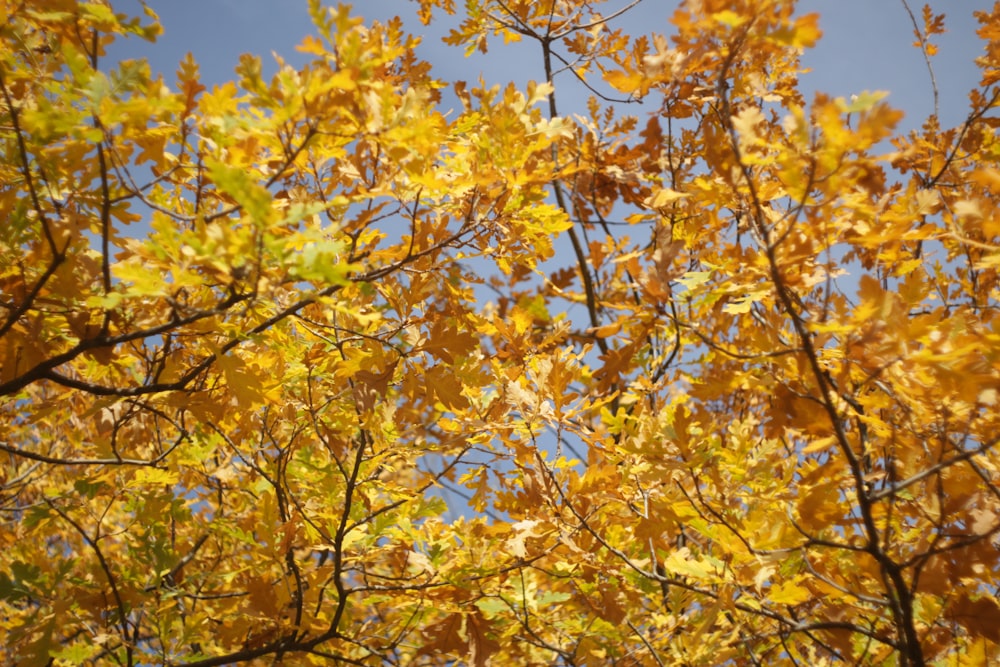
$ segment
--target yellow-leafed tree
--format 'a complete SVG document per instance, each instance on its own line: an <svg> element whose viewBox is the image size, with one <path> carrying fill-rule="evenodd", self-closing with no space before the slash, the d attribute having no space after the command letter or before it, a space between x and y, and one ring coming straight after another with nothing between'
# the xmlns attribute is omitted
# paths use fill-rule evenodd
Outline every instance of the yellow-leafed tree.
<svg viewBox="0 0 1000 667"><path fill-rule="evenodd" d="M0 0L0 661L21 665L671 665L985 665L1000 660L1000 139L1000 4L978 14L982 77L959 127L943 127L934 114L915 132L898 131L902 115L881 92L846 99L800 93L801 55L821 38L819 16L797 12L793 0L686 0L652 36L623 33L620 7L592 0L470 0L419 0L420 21L453 21L448 45L500 58L511 41L536 45L539 82L501 87L437 79L400 21L366 22L352 9L308 2L315 29L298 47L307 64L267 75L259 57L244 55L231 81L207 89L191 56L166 76L139 60L113 61L105 51L117 38L156 40L161 28L152 9L136 19L106 1ZM926 8L914 17L916 56L932 64L946 20ZM564 108L563 82L593 91L584 108Z"/></svg>

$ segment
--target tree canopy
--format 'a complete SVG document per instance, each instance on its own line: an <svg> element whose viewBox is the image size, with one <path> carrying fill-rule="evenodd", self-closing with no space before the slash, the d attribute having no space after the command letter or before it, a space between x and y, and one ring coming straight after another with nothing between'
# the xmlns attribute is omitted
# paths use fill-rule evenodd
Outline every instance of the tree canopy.
<svg viewBox="0 0 1000 667"><path fill-rule="evenodd" d="M943 127L934 114L912 131L897 130L902 114L882 93L862 92L850 99L802 95L800 57L821 38L819 16L797 12L793 0L686 0L650 35L626 34L616 24L628 5L586 0L419 0L423 23L458 17L446 41L459 55L479 50L500 58L513 40L537 45L540 77L524 88L438 79L399 20L367 23L351 8L308 1L315 30L297 47L308 62L265 76L261 58L245 54L230 82L206 88L191 57L165 76L141 60L114 61L105 54L114 39L157 39L157 15L130 17L99 0L1 0L0 34L0 657L9 664L262 665L979 665L1000 660L1000 293L1000 119L1000 4L977 14L981 77L959 127ZM927 8L912 13L917 57L932 63L946 19ZM584 109L558 104L565 81L591 91Z"/></svg>

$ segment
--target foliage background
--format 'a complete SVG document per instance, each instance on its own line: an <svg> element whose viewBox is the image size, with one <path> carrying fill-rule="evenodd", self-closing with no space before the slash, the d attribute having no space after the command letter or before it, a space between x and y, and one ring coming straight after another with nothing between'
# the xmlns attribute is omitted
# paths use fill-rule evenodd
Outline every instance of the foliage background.
<svg viewBox="0 0 1000 667"><path fill-rule="evenodd" d="M799 56L820 39L819 19L787 2L686 2L663 24L672 39L647 39L609 4L483 1L450 19L451 2L419 2L422 21L449 22L451 50L501 59L532 46L537 82L572 62L554 83L453 81L422 61L400 22L365 23L347 9L308 4L314 28L288 63L241 57L234 73L206 86L195 58L184 58L174 76L110 50L115 39L157 37L154 13L133 19L101 2L3 3L3 323L0 327L3 474L0 638L10 662L218 665L239 662L378 664L983 664L997 658L998 475L996 405L1000 382L996 323L998 7L957 31L963 44L986 44L961 113L951 92L912 103L909 124L880 92L841 98L801 93ZM914 60L937 63L944 17L913 8Z"/></svg>

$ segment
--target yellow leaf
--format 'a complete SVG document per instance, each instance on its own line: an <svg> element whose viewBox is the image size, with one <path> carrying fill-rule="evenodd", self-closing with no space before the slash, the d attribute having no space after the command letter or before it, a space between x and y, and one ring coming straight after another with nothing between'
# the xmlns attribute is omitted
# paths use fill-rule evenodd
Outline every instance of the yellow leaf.
<svg viewBox="0 0 1000 667"><path fill-rule="evenodd" d="M621 331L623 323L622 320L618 320L618 321L608 324L588 329L589 332L599 338L604 338L615 335Z"/></svg>
<svg viewBox="0 0 1000 667"><path fill-rule="evenodd" d="M694 558L687 547L672 552L662 563L665 570L672 574L700 579L706 579L716 577L718 571L716 567L705 559Z"/></svg>
<svg viewBox="0 0 1000 667"><path fill-rule="evenodd" d="M921 215L930 215L936 213L940 208L940 196L937 190L919 189L916 193L917 212Z"/></svg>
<svg viewBox="0 0 1000 667"><path fill-rule="evenodd" d="M462 393L462 385L447 367L440 364L431 368L426 372L425 381L428 388L432 391L435 398L449 410L462 409L469 407L468 399Z"/></svg>
<svg viewBox="0 0 1000 667"><path fill-rule="evenodd" d="M217 350L216 355L216 362L222 371L229 389L236 398L239 405L244 408L263 403L263 394L260 378L249 372L243 360L231 354L223 354Z"/></svg>
<svg viewBox="0 0 1000 667"><path fill-rule="evenodd" d="M993 167L982 167L969 174L969 179L974 182L988 189L995 194L1000 193L1000 169Z"/></svg>
<svg viewBox="0 0 1000 667"><path fill-rule="evenodd" d="M667 188L659 190L644 201L644 204L650 208L663 208L680 199L689 195Z"/></svg>
<svg viewBox="0 0 1000 667"><path fill-rule="evenodd" d="M768 592L767 597L772 603L782 605L795 605L809 600L813 598L813 593L809 590L797 584L795 579L774 584Z"/></svg>
<svg viewBox="0 0 1000 667"><path fill-rule="evenodd" d="M748 106L732 117L732 124L739 137L741 145L751 145L757 142L759 138L758 127L766 123L766 119L760 109L755 106Z"/></svg>
<svg viewBox="0 0 1000 667"><path fill-rule="evenodd" d="M780 44L797 48L813 48L823 34L819 27L819 13L810 13L796 19L794 25L782 27L767 35L770 39Z"/></svg>
<svg viewBox="0 0 1000 667"><path fill-rule="evenodd" d="M296 45L296 50L304 53L323 56L327 52L322 42L316 37L312 35L307 35L297 47Z"/></svg>
<svg viewBox="0 0 1000 667"><path fill-rule="evenodd" d="M952 205L955 217L960 219L967 218L971 218L977 220L981 220L984 216L979 202L971 200L959 200Z"/></svg>
<svg viewBox="0 0 1000 667"><path fill-rule="evenodd" d="M744 314L749 312L756 301L752 298L748 296L742 298L738 301L726 303L723 307L723 311L730 314Z"/></svg>
<svg viewBox="0 0 1000 667"><path fill-rule="evenodd" d="M172 470L155 467L142 467L137 469L131 481L130 485L139 486L150 486L161 485L172 486L178 482L179 476L176 470Z"/></svg>
<svg viewBox="0 0 1000 667"><path fill-rule="evenodd" d="M738 27L746 22L747 18L729 9L712 14L712 18L718 22L732 28Z"/></svg>
<svg viewBox="0 0 1000 667"><path fill-rule="evenodd" d="M507 540L506 544L511 554L518 558L523 558L527 557L526 540L530 537L538 536L534 529L540 522L536 520L530 520L526 519L515 523L512 527L515 534Z"/></svg>

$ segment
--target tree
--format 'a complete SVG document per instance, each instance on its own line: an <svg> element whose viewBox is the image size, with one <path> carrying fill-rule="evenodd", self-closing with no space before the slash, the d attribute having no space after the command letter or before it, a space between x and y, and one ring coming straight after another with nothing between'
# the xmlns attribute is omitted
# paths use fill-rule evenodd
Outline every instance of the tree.
<svg viewBox="0 0 1000 667"><path fill-rule="evenodd" d="M104 62L108 43L124 36L156 39L157 16L126 17L100 1L3 2L0 312L0 476L0 656L16 664L691 665L981 665L1000 658L1000 470L999 167L1000 4L977 14L986 48L965 123L946 129L931 115L918 132L895 132L901 114L876 93L805 100L798 89L799 56L819 38L818 16L797 14L792 0L685 1L672 16L669 38L623 35L595 1L473 1L447 42L468 52L498 47L492 37L538 43L543 78L522 90L436 80L398 21L366 24L347 9L308 4L317 31L299 46L311 61L264 79L260 58L243 56L233 82L206 90L190 57L169 83L142 61ZM926 8L915 26L917 45L931 64L944 19ZM586 110L558 108L558 82L572 76L594 91ZM456 11L450 0L420 0L424 23ZM438 103L453 94L463 107L449 117Z"/></svg>

